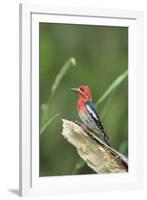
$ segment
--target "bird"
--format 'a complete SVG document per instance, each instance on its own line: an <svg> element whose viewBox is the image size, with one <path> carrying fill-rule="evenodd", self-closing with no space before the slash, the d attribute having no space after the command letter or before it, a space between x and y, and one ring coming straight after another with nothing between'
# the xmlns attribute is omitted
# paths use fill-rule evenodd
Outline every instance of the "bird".
<svg viewBox="0 0 147 200"><path fill-rule="evenodd" d="M92 100L91 90L88 86L84 85L79 86L81 87L75 88L70 88L71 90L72 91L78 94L78 97L77 108L79 116L83 123L88 129L96 131L103 140L108 146L110 146L109 139L106 133L105 132L104 127L100 119L99 114L97 111L96 107Z"/></svg>

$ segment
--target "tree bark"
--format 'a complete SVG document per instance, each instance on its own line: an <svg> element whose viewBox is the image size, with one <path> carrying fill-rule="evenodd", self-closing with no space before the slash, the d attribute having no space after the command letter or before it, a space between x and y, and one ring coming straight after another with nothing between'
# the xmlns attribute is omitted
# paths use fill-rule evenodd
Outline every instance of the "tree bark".
<svg viewBox="0 0 147 200"><path fill-rule="evenodd" d="M128 170L128 162L126 157L118 152L114 149L105 144L102 140L97 137L90 131L85 127L81 125L68 120L62 119L63 123L63 129L62 134L67 141L73 145L75 146L80 157L86 162L89 167L93 169L96 173L114 173L127 172Z"/></svg>

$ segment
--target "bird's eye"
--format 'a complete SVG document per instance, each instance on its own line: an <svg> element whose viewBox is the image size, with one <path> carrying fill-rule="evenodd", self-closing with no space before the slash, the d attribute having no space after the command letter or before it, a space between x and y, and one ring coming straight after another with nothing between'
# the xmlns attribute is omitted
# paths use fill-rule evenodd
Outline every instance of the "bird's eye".
<svg viewBox="0 0 147 200"><path fill-rule="evenodd" d="M80 90L83 91L84 91L84 89L80 87Z"/></svg>

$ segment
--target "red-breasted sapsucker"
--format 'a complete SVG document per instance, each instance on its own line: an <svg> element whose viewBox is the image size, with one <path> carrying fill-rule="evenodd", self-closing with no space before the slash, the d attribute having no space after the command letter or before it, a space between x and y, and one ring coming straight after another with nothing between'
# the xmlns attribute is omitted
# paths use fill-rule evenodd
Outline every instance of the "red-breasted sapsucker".
<svg viewBox="0 0 147 200"><path fill-rule="evenodd" d="M102 137L104 142L109 146L110 146L108 137L105 132L103 125L101 121L95 105L92 101L91 91L89 87L84 85L82 85L78 88L71 88L72 91L77 93L78 95L78 100L77 107L80 119L81 119L85 126L91 130L96 130Z"/></svg>

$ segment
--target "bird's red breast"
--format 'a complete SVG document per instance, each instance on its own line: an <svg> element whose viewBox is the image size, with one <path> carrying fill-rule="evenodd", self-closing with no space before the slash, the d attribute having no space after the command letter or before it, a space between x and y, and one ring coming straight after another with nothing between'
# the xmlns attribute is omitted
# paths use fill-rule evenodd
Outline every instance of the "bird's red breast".
<svg viewBox="0 0 147 200"><path fill-rule="evenodd" d="M79 113L80 112L86 110L86 108L85 104L90 100L91 100L91 91L89 87L84 85L82 85L78 88L80 88L80 91L78 95L79 96L78 101L78 105L77 105Z"/></svg>

